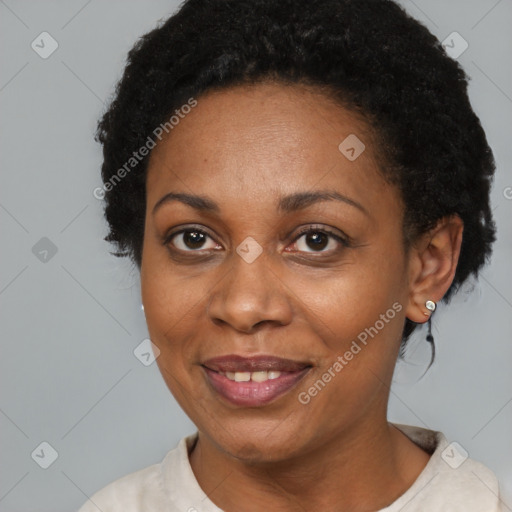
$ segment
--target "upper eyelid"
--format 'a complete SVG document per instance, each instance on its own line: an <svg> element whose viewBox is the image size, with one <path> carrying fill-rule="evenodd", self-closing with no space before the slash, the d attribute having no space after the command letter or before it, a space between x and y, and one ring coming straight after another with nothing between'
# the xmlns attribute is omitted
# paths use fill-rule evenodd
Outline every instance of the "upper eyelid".
<svg viewBox="0 0 512 512"><path fill-rule="evenodd" d="M338 228L333 228L329 226L326 226L315 224L312 225L306 225L300 227L295 239L300 236L309 232L323 232L331 236L337 236L341 238L349 240L351 238Z"/></svg>
<svg viewBox="0 0 512 512"><path fill-rule="evenodd" d="M212 236L209 231L209 229L201 225L191 224L184 224L186 225L177 226L171 229L166 232L165 237L171 237L181 233L185 231L189 231L196 230Z"/></svg>

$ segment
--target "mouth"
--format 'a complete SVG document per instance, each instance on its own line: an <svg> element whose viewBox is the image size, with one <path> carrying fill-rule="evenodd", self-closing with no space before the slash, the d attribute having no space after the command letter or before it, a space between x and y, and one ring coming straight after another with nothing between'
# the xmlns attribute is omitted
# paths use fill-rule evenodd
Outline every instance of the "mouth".
<svg viewBox="0 0 512 512"><path fill-rule="evenodd" d="M270 356L243 357L237 354L209 359L201 364L211 388L224 399L236 406L257 407L265 405L275 400L290 391L312 369L312 364L307 362L301 362Z"/></svg>

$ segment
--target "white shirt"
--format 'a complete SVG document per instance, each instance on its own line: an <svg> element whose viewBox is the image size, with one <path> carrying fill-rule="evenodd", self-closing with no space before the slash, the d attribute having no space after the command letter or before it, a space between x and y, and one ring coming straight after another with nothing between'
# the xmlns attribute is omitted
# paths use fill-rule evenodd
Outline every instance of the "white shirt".
<svg viewBox="0 0 512 512"><path fill-rule="evenodd" d="M467 457L467 453L456 443L449 443L443 433L412 426L395 424L406 436L423 449L432 454L427 465L410 488L394 502L379 512L501 512L498 483L497 479L493 472L482 464ZM92 496L78 512L223 512L205 494L197 482L189 462L188 451L196 442L197 432L180 440L177 447L169 452L161 462L125 476L113 482Z"/></svg>

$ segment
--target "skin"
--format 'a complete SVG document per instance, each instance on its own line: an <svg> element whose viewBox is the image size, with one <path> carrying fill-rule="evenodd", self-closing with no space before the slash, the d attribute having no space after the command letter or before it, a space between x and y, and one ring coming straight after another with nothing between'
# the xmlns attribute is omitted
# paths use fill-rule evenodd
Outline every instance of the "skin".
<svg viewBox="0 0 512 512"><path fill-rule="evenodd" d="M212 501L225 511L377 510L392 503L411 486L429 460L429 456L386 420L390 385L406 316L416 322L427 322L425 300L440 301L453 279L462 239L462 223L458 217L442 219L432 231L421 236L412 247L405 248L402 229L403 206L398 189L386 182L379 171L379 157L366 122L318 91L304 86L265 83L210 92L198 98L198 104L151 152L147 177L147 207L141 271L142 296L150 337L161 353L157 361L164 379L177 401L198 428L199 438L189 457L196 479ZM265 354L311 363L312 368L296 388L262 407L236 407L219 396L210 386L200 363L210 358L230 354L251 356ZM402 308L306 406L298 401L299 392L307 391L347 350L360 333L374 324L397 302ZM289 213L278 212L277 203L286 194L332 190L359 204L362 209L343 201L323 200ZM205 196L219 205L219 212L201 211L174 199L153 210L161 198L170 192ZM332 238L319 250L298 229L310 225L323 234L326 228L350 239L348 247ZM350 134L355 134L367 147L355 161L348 161L337 146ZM247 236L254 237L264 252L249 264L235 250ZM185 227L204 229L209 236L195 247L185 235L166 236Z"/></svg>

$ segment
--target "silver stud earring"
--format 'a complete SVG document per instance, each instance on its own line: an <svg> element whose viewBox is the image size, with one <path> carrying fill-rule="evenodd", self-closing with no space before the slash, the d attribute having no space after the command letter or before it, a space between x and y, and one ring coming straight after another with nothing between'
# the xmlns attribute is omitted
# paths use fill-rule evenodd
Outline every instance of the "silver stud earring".
<svg viewBox="0 0 512 512"><path fill-rule="evenodd" d="M427 300L425 303L425 307L432 313L435 311L436 307L436 303L430 300Z"/></svg>

